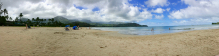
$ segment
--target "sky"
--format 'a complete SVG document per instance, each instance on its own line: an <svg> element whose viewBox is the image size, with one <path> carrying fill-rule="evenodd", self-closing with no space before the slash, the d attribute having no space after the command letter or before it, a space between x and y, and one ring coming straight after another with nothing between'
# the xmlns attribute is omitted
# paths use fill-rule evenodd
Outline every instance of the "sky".
<svg viewBox="0 0 219 56"><path fill-rule="evenodd" d="M14 19L21 13L23 13L25 19L26 18L34 18L38 17L43 18L53 18L56 16L62 16L69 19L73 19L84 20L82 19L90 20L93 22L133 22L138 23L142 25L155 26L168 26L189 25L201 25L210 24L213 22L219 22L219 10L218 12L219 6L219 0L0 0L3 4L2 9L6 8L8 10L9 16L13 18Z"/></svg>

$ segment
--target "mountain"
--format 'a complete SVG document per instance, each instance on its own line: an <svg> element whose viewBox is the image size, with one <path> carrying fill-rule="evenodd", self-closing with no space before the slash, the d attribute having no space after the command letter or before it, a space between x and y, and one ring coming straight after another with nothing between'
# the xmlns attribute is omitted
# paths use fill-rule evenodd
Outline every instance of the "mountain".
<svg viewBox="0 0 219 56"><path fill-rule="evenodd" d="M89 20L85 19L80 20L74 19L68 19L64 17L60 16L55 16L57 17L54 17L55 22L56 20L61 22L64 23L78 22L85 22L91 24L95 23L96 24L125 24L122 22L93 22Z"/></svg>
<svg viewBox="0 0 219 56"><path fill-rule="evenodd" d="M61 16L56 16L55 18L54 16L54 21L59 21L66 24L69 23L71 23L68 19Z"/></svg>
<svg viewBox="0 0 219 56"><path fill-rule="evenodd" d="M93 26L102 27L147 27L147 25L142 25L135 23L131 23L117 22L111 22L113 21L109 22L93 22L89 20L84 19L82 20L72 19L70 20L64 17L60 16L55 16L57 17L54 17L55 22L56 20L66 24L70 23L71 24L78 23L82 24L83 22L83 25L87 25L87 23Z"/></svg>
<svg viewBox="0 0 219 56"><path fill-rule="evenodd" d="M22 21L28 21L28 18L21 18ZM20 20L21 19L17 20L20 21Z"/></svg>
<svg viewBox="0 0 219 56"><path fill-rule="evenodd" d="M77 24L81 26L86 26L101 27L147 27L147 25L142 25L135 23L131 23L117 22L111 22L113 21L109 22L93 22L89 20L84 19L82 20L72 19L70 20L64 17L60 16L56 16L55 18L54 16L54 21L60 21L62 23L66 24L70 24L77 25ZM23 18L20 20L25 21L29 20L27 19L29 18ZM48 23L49 21L47 18L45 22L44 20L43 23Z"/></svg>

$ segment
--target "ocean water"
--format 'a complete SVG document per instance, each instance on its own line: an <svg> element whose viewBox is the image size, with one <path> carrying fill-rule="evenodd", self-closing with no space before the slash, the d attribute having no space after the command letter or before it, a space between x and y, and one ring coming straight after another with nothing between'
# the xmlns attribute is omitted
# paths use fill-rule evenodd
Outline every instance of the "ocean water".
<svg viewBox="0 0 219 56"><path fill-rule="evenodd" d="M99 30L108 31L117 31L122 34L135 35L151 35L160 34L169 33L173 33L187 31L198 30L213 29L219 29L219 25L196 25L194 26L156 26L142 27L92 27L91 29ZM151 31L152 27L154 30L155 31Z"/></svg>

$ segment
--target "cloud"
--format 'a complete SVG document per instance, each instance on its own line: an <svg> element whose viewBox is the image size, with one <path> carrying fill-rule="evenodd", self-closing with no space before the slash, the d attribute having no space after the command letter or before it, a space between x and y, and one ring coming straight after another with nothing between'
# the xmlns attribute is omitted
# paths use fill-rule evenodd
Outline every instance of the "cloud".
<svg viewBox="0 0 219 56"><path fill-rule="evenodd" d="M155 26L161 26L166 25L166 23L160 22L147 22L143 23L138 23L142 25Z"/></svg>
<svg viewBox="0 0 219 56"><path fill-rule="evenodd" d="M152 10L152 12L157 13L163 13L164 10L165 12L165 9L159 8L155 9L157 10Z"/></svg>
<svg viewBox="0 0 219 56"><path fill-rule="evenodd" d="M24 17L29 18L34 18L38 17L43 18L51 18L57 16L61 16L65 17L69 19L76 19L81 20L85 19L90 20L94 22L108 22L112 21L121 22L133 22L140 21L153 18L152 17L152 13L145 9L140 9L144 11L140 12L139 9L141 7L134 6L130 4L129 4L128 0L89 0L18 0L3 0L2 3L4 3L3 7L8 9L9 13L9 16L14 18L18 16L21 13L23 13ZM96 11L91 11L95 8L96 8L100 9ZM77 7L81 7L86 9L80 9Z"/></svg>
<svg viewBox="0 0 219 56"><path fill-rule="evenodd" d="M218 17L215 17L211 18L203 18L195 19L191 19L185 20L183 19L172 21L173 22L169 24L171 25L176 25L174 26L181 25L211 25L213 23L219 22L219 18Z"/></svg>
<svg viewBox="0 0 219 56"><path fill-rule="evenodd" d="M167 8L166 11L168 11L172 8Z"/></svg>
<svg viewBox="0 0 219 56"><path fill-rule="evenodd" d="M175 21L177 20L173 21L174 22L170 25L199 25L208 24L212 24L214 22L219 22L219 17L212 17L210 18L203 18L195 19L183 20Z"/></svg>
<svg viewBox="0 0 219 56"><path fill-rule="evenodd" d="M169 4L168 0L150 0L143 2L149 7L159 6L163 7L164 6L168 6Z"/></svg>
<svg viewBox="0 0 219 56"><path fill-rule="evenodd" d="M188 7L184 9L182 9L175 11L171 12L169 16L167 17L174 19L188 19L186 18L194 19L207 18L205 19L215 17L219 17L219 11L217 11L219 8L219 3L218 5L219 0L182 0L184 3L188 5Z"/></svg>
<svg viewBox="0 0 219 56"><path fill-rule="evenodd" d="M164 16L165 15L155 15L155 19L162 19Z"/></svg>

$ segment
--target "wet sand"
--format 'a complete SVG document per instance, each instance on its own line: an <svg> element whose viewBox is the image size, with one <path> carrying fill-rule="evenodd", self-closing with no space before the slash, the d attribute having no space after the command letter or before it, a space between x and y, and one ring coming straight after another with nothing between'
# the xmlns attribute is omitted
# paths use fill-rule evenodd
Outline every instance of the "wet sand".
<svg viewBox="0 0 219 56"><path fill-rule="evenodd" d="M0 56L211 56L218 55L219 53L219 29L203 30L199 30L191 31L176 33L165 34L153 35L144 36L130 35L126 35L120 34L116 32L111 31L91 30L84 28L80 30L74 30L66 31L65 32L64 27L35 27L35 29L25 29L25 27L0 27Z"/></svg>

